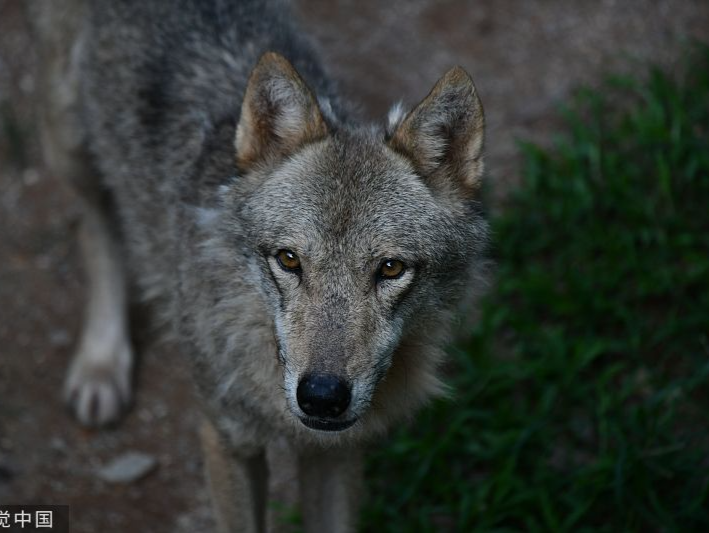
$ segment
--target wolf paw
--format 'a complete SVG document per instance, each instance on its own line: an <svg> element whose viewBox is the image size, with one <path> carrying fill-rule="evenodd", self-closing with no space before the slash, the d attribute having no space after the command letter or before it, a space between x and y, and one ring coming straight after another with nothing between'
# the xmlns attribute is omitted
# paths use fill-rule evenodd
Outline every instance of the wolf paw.
<svg viewBox="0 0 709 533"><path fill-rule="evenodd" d="M132 350L126 340L107 352L105 346L93 351L83 348L75 357L65 381L64 396L69 408L82 425L93 427L103 426L118 420L130 403L131 395L131 382Z"/></svg>

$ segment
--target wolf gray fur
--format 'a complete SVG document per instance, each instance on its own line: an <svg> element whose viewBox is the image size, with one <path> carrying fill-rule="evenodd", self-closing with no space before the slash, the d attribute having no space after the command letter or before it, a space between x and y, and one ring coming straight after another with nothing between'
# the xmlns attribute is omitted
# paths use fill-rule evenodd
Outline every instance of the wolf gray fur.
<svg viewBox="0 0 709 533"><path fill-rule="evenodd" d="M360 447L395 422L411 416L427 399L443 390L437 373L458 301L474 283L488 233L479 202L484 118L472 79L459 66L447 72L419 105L407 112L396 106L383 124L359 125L340 101L310 44L292 24L287 6L277 1L176 0L34 2L30 7L42 55L45 96L42 119L46 160L52 171L72 182L83 198L85 216L80 236L91 290L85 327L66 383L65 394L80 422L96 426L116 419L129 400L133 357L126 317L126 285L134 282L191 362L207 415L202 434L209 478L220 531L258 531L265 528L266 450L275 442L285 443L298 466L305 526L308 531L353 531L361 483Z"/></svg>

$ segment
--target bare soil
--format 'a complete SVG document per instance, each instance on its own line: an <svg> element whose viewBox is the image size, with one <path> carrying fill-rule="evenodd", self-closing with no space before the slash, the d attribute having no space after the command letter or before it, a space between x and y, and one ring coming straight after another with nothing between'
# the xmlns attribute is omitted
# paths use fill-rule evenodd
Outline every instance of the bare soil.
<svg viewBox="0 0 709 533"><path fill-rule="evenodd" d="M196 434L199 416L185 363L174 346L156 346L147 335L137 341L141 357L135 406L117 428L93 432L77 426L65 410L60 399L62 380L80 327L85 290L74 237L78 213L73 195L40 162L33 108L35 85L33 48L18 0L0 0L0 503L69 503L74 533L101 531L201 531L213 528L201 471L202 466ZM487 157L492 202L496 205L519 180L518 138L548 144L558 126L555 108L581 84L598 84L604 73L642 71L648 62L672 67L691 39L709 40L709 3L699 0L651 0L580 2L550 0L470 2L463 0L293 0L303 27L318 43L331 73L340 81L343 94L361 105L364 116L380 119L392 103L400 99L411 104L421 99L446 69L459 63L473 75L486 108L488 124ZM97 478L96 468L130 449L150 453L158 459L159 467L144 479L127 485L112 486Z"/></svg>

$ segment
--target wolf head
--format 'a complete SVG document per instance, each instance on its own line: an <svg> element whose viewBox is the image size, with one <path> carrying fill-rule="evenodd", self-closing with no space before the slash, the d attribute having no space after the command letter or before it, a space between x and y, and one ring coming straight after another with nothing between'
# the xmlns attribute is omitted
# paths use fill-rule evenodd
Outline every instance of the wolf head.
<svg viewBox="0 0 709 533"><path fill-rule="evenodd" d="M240 176L228 190L224 200L241 232L248 251L246 259L272 318L288 408L304 425L316 430L343 431L360 420L381 425L390 415L408 411L440 387L434 375L453 305L463 293L478 262L488 229L480 214L477 199L482 171L483 112L472 81L464 70L456 67L444 75L425 99L408 114L395 107L385 128L357 128L341 125L318 100L288 61L270 52L261 58L249 79L236 134L236 155Z"/></svg>

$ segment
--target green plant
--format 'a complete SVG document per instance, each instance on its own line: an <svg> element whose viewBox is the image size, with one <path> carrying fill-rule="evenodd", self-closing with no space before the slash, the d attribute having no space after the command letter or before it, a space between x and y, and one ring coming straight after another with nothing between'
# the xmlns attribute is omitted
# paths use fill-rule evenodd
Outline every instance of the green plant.
<svg viewBox="0 0 709 533"><path fill-rule="evenodd" d="M525 143L524 183L493 222L496 283L483 304L482 317L469 343L454 352L454 400L437 402L411 426L395 433L384 450L376 453L369 463L370 498L362 520L365 531L609 531L709 531L709 232L709 49L697 45L680 78L653 70L646 79L612 78L601 91L584 91L564 112L569 130L550 151Z"/></svg>

